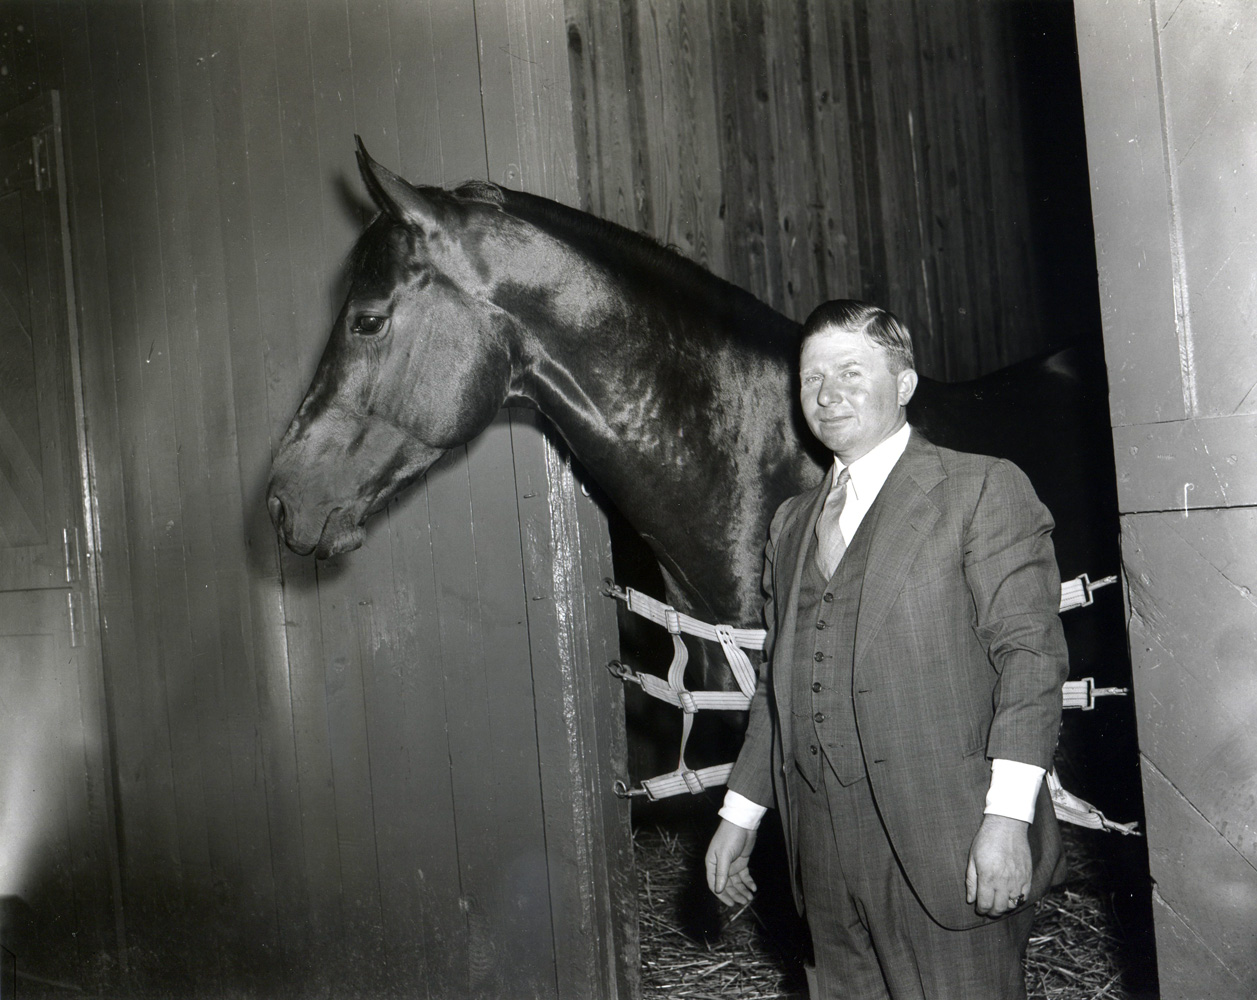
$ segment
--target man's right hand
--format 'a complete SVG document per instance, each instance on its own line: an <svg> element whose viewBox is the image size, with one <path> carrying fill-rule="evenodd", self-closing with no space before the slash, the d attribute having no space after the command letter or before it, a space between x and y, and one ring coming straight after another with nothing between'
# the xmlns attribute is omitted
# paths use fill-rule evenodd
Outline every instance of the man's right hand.
<svg viewBox="0 0 1257 1000"><path fill-rule="evenodd" d="M750 904L757 888L748 870L748 863L756 838L756 831L745 829L722 818L719 826L708 847L705 858L706 875L709 888L725 905Z"/></svg>

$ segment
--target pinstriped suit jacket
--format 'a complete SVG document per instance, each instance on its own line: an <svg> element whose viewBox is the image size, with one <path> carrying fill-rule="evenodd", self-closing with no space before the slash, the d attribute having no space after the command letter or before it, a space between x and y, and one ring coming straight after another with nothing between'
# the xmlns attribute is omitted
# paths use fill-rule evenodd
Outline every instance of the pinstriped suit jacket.
<svg viewBox="0 0 1257 1000"><path fill-rule="evenodd" d="M936 447L913 430L907 447L859 528L872 531L856 626L853 697L861 749L886 833L920 902L938 923L957 930L987 922L965 900L964 878L970 844L982 820L991 758L1005 758L1050 768L1057 737L1068 656L1059 619L1060 582L1050 535L1054 523L1022 472L1007 461ZM805 545L820 513L827 479L814 489L785 501L772 520L764 570L767 657L751 707L747 733L728 786L753 801L780 808L793 873L796 869L797 817L794 808L803 783L791 760L791 670L812 670L812 661L797 657L792 648ZM1059 832L1045 788L1040 793L1030 839L1034 865L1030 899L1042 896L1061 857Z"/></svg>

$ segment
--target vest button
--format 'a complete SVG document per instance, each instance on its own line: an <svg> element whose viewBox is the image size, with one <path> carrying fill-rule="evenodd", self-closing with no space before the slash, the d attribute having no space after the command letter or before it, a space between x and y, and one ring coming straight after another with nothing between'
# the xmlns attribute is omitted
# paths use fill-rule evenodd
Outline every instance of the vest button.
<svg viewBox="0 0 1257 1000"><path fill-rule="evenodd" d="M814 722L818 724L823 723L825 719L825 715L821 712L814 713Z"/></svg>
<svg viewBox="0 0 1257 1000"><path fill-rule="evenodd" d="M809 750L810 754L814 755L818 755L818 747L814 744L809 745Z"/></svg>
<svg viewBox="0 0 1257 1000"><path fill-rule="evenodd" d="M827 592L823 594L822 600L826 603L830 603L834 600L834 596L831 592Z"/></svg>
<svg viewBox="0 0 1257 1000"><path fill-rule="evenodd" d="M820 650L817 650L814 655L814 660L817 662L821 662L824 660L825 656L824 652Z"/></svg>
<svg viewBox="0 0 1257 1000"><path fill-rule="evenodd" d="M826 627L826 623L823 619L817 621L816 626L816 630L824 630Z"/></svg>
<svg viewBox="0 0 1257 1000"><path fill-rule="evenodd" d="M818 681L814 681L812 685L812 692L818 693L822 691L822 684Z"/></svg>

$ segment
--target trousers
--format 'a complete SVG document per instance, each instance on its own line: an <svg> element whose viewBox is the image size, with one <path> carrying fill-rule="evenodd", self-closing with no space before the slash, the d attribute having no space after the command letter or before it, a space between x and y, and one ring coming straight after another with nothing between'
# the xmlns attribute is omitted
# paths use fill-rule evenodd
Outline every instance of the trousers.
<svg viewBox="0 0 1257 1000"><path fill-rule="evenodd" d="M1033 907L969 930L948 930L934 922L916 898L899 865L880 820L868 779L843 786L829 767L823 767L824 778L815 791L800 783L798 832L800 873L806 918L812 938L815 966L807 972L812 1000L1025 1000L1023 962L1033 920Z"/></svg>

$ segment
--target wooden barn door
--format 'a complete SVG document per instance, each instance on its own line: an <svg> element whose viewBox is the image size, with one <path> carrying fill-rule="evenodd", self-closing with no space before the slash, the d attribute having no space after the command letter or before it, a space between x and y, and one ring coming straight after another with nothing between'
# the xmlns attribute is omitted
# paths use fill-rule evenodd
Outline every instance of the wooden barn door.
<svg viewBox="0 0 1257 1000"><path fill-rule="evenodd" d="M69 305L64 178L56 97L49 94L0 117L0 945L15 955L21 978L74 979L114 946L112 820L104 753L104 714L85 497L86 461L78 428L77 345Z"/></svg>
<svg viewBox="0 0 1257 1000"><path fill-rule="evenodd" d="M606 525L559 449L529 413L506 413L370 522L362 549L322 563L283 550L267 517L264 489L274 448L302 397L342 300L345 257L371 213L354 164L356 132L379 161L422 185L490 179L573 203L574 157L563 13L553 0L241 0L0 3L0 101L16 77L62 92L82 345L85 424L93 449L105 695L57 658L74 655L70 639L23 638L23 680L0 691L3 700L57 680L59 721L83 698L85 720L106 719L113 768L84 787L115 792L115 865L97 849L86 865L101 880L83 897L62 859L84 857L79 825L35 830L33 871L58 881L53 899L85 908L72 930L95 966L37 973L108 997L580 1000L631 996L637 963L635 889L627 806L611 791L624 754L622 688L603 667L616 653L615 607L598 590L610 567ZM84 901L116 899L117 930L109 940ZM65 606L64 566L52 562L46 592ZM60 560L60 523L39 543ZM67 795L48 807L87 809Z"/></svg>
<svg viewBox="0 0 1257 1000"><path fill-rule="evenodd" d="M1257 568L1257 184L1257 9L1246 0L1206 4L1127 0L1121 3L1081 3L1076 9L1116 459L1136 696L1161 989L1165 1000L1236 999L1257 996Z"/></svg>
<svg viewBox="0 0 1257 1000"><path fill-rule="evenodd" d="M637 973L635 888L627 805L612 793L625 756L622 695L604 667L618 653L614 603L599 593L612 567L605 519L578 483L560 445L531 411L504 411L477 439L445 456L416 487L370 523L364 548L323 563L281 552L285 656L294 688L295 785L305 809L322 814L328 823L294 822L303 843L309 926L290 954L312 952L334 996L352 982L364 995L579 1000L630 996ZM312 104L284 108L278 137L247 129L249 154L293 163L325 201L322 246L294 240L289 249L317 275L346 254L362 222L344 213L344 191L320 176L306 154L333 156L354 189L353 136L358 132L375 159L418 184L451 185L484 178L575 205L575 157L561 3L452 0L391 7L310 5L308 45L316 80ZM310 367L274 367L275 381L263 389L277 436L300 398ZM290 19L299 33L304 11L290 8L269 23L264 6L254 15L278 46ZM323 310L299 350L315 359L333 314ZM302 60L280 54L280 78L301 83ZM282 205L290 179L275 173L267 201ZM299 309L328 290L288 286ZM274 270L283 288L300 269L284 261ZM316 138L300 128L302 114L318 117ZM254 80L242 49L242 72L252 93Z"/></svg>

